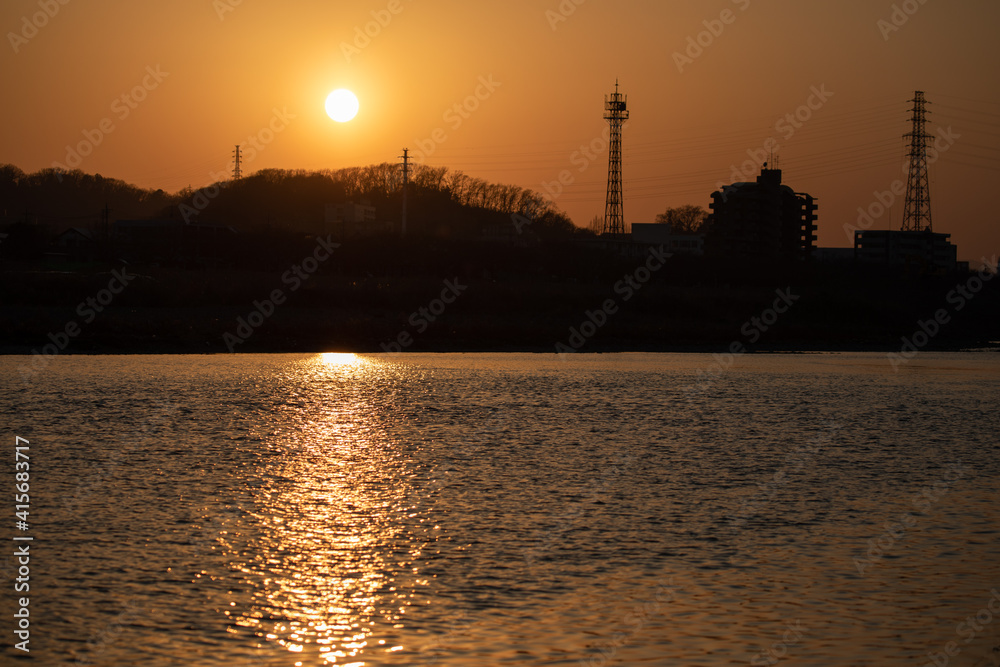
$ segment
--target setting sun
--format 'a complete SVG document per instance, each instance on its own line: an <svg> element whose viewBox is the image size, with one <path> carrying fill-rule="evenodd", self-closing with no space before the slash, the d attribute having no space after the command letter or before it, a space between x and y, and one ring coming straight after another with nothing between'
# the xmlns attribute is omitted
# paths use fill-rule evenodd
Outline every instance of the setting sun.
<svg viewBox="0 0 1000 667"><path fill-rule="evenodd" d="M339 89L330 93L326 100L325 106L327 114L335 121L342 123L352 120L357 114L359 110L359 102L357 98L351 91L344 89Z"/></svg>

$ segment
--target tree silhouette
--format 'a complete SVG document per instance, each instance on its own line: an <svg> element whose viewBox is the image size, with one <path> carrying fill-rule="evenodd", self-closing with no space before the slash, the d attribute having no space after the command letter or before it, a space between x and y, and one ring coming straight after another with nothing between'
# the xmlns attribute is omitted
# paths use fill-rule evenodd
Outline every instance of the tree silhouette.
<svg viewBox="0 0 1000 667"><path fill-rule="evenodd" d="M657 214L655 222L659 224L671 224L671 231L675 234L696 234L706 232L705 225L709 212L699 206L691 205L685 205L677 208L669 208L662 214Z"/></svg>
<svg viewBox="0 0 1000 667"><path fill-rule="evenodd" d="M48 169L28 174L13 165L0 165L0 211L5 211L10 225L15 217L45 223L45 233L51 237L72 226L97 230L105 205L112 209L112 221L134 219L169 219L188 224L231 227L242 233L325 234L333 232L326 218L328 204L369 203L377 210L374 231L390 229L399 219L402 208L402 177L399 163L387 163L325 171L263 169L238 180L224 180L196 189L186 188L174 194L136 187L120 180L82 172ZM540 194L516 185L493 183L454 170L414 164L408 189L409 227L412 234L446 238L481 239L487 229L510 228L512 216L518 215L533 222L533 228L549 239L577 233L571 221Z"/></svg>

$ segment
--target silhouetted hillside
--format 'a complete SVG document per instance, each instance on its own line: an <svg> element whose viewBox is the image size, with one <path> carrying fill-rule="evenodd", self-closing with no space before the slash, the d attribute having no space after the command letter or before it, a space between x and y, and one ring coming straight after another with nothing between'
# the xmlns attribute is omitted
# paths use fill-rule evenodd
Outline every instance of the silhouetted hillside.
<svg viewBox="0 0 1000 667"><path fill-rule="evenodd" d="M402 210L402 180L400 164L387 163L332 171L316 171L264 169L244 178L217 182L198 190L186 189L174 194L138 188L125 182L83 172L46 169L29 175L13 165L0 165L0 204L8 226L18 221L40 224L44 233L51 237L70 227L98 230L102 223L102 210L110 208L109 221L158 218L231 227L242 232L331 233L327 206L348 203L365 204L374 208L373 228L398 227ZM537 223L537 232L572 233L576 228L538 193L517 186L492 183L444 168L412 165L408 190L408 232L444 238L477 236L489 225L511 225L511 215L518 214Z"/></svg>
<svg viewBox="0 0 1000 667"><path fill-rule="evenodd" d="M28 175L13 164L0 165L0 208L6 218L18 216L41 222L66 221L77 221L81 227L99 222L101 212L107 205L115 218L141 218L154 216L177 201L177 197L160 190L142 189L117 179L105 178L99 174L91 175L78 170L66 172L54 169L45 169Z"/></svg>
<svg viewBox="0 0 1000 667"><path fill-rule="evenodd" d="M318 172L266 169L237 181L220 182L197 191L181 191L176 211L164 211L165 218L179 214L186 222L203 220L244 230L280 230L311 233L327 233L331 231L326 208L330 205L353 203L374 207L374 227L398 225L402 209L402 182L399 164L384 163L367 167ZM511 214L520 214L532 219L542 217L569 232L573 230L572 222L557 213L538 193L516 186L491 183L443 168L413 165L408 190L408 232L443 237L478 235L484 225L510 223Z"/></svg>

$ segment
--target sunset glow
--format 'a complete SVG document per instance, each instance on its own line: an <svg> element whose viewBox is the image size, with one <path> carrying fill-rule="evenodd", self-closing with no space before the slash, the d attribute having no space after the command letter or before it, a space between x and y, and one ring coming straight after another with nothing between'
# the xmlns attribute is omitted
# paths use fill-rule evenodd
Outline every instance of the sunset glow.
<svg viewBox="0 0 1000 667"><path fill-rule="evenodd" d="M1000 245L1000 226L989 224L978 193L990 191L997 167L995 121L1000 105L984 82L997 80L1000 56L992 30L1000 21L1000 5L983 1L920 5L917 13L893 18L893 4L852 0L836 3L757 2L605 4L519 0L500 6L371 2L352 5L305 0L279 5L220 2L159 7L105 0L94 13L67 4L41 28L24 26L38 8L33 2L10 2L0 8L0 23L17 38L5 57L8 88L19 91L19 103L4 109L4 126L12 129L2 158L29 172L65 162L88 136L102 139L84 147L79 169L166 191L208 185L226 165L231 147L266 129L275 109L295 118L244 168L333 169L393 161L407 145L419 161L542 192L569 171L555 202L579 227L604 210L607 153L594 150L607 126L602 119L603 97L619 77L633 114L624 136L624 209L627 222L649 222L668 206L705 205L718 183L729 183L772 137L787 181L821 200L820 245L850 245L843 229L902 175L908 103L915 90L927 90L933 129L950 127L963 138L931 168L936 221L968 258L977 258ZM334 77L365 102L347 137L322 107ZM902 203L896 202L878 223L898 227ZM820 107L812 90L824 88L831 94Z"/></svg>

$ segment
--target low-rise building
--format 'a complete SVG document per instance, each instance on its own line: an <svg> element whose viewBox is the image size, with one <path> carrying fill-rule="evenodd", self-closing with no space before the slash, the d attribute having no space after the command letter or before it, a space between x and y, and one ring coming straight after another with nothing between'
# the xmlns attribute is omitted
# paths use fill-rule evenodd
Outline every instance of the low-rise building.
<svg viewBox="0 0 1000 667"><path fill-rule="evenodd" d="M817 261L827 263L852 263L855 258L855 252L853 248L849 247L818 247L813 252L813 258Z"/></svg>
<svg viewBox="0 0 1000 667"><path fill-rule="evenodd" d="M207 223L189 223L173 218L159 219L119 220L114 222L111 229L111 241L114 246L131 258L148 261L164 261L186 263L220 259L230 255L233 241L238 234L237 230L230 226Z"/></svg>
<svg viewBox="0 0 1000 667"><path fill-rule="evenodd" d="M377 209L364 200L360 205L352 202L333 204L327 204L325 210L325 222L327 231L340 238L369 235L380 232L387 232L392 230L392 225L388 223L380 225L376 224Z"/></svg>
<svg viewBox="0 0 1000 667"><path fill-rule="evenodd" d="M631 227L631 238L634 243L663 246L666 251L672 254L699 256L704 255L704 236L700 234L673 234L671 224L655 223L633 223Z"/></svg>
<svg viewBox="0 0 1000 667"><path fill-rule="evenodd" d="M57 247L67 249L76 249L92 247L96 242L95 234L89 230L78 227L72 227L62 232L53 240L53 244Z"/></svg>
<svg viewBox="0 0 1000 667"><path fill-rule="evenodd" d="M908 266L925 269L935 268L947 271L958 270L957 247L950 242L950 234L936 233L929 231L856 230L854 252L857 262L877 263L889 266Z"/></svg>

